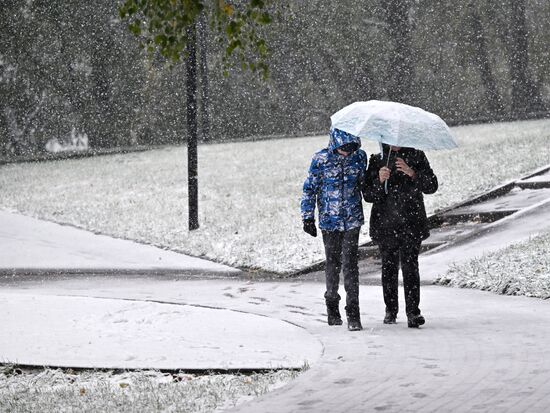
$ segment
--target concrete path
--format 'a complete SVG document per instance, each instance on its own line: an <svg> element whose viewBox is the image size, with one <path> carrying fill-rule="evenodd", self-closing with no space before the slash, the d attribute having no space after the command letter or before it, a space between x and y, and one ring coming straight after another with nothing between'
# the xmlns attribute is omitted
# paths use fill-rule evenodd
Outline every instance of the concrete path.
<svg viewBox="0 0 550 413"><path fill-rule="evenodd" d="M73 280L25 281L0 287L5 294L28 294L46 297L55 295L129 299L145 302L153 300L169 303L214 306L266 316L300 325L323 344L322 357L308 357L310 369L286 386L235 409L241 412L367 412L374 411L405 412L480 411L542 412L550 410L550 302L531 298L501 296L473 290L463 290L434 286L422 287L422 308L428 322L422 329L409 329L401 314L396 325L384 325L381 321L384 309L379 287L361 287L361 312L365 329L360 332L348 332L344 326L327 327L323 298L324 284L313 282L249 282L241 280L193 280L161 279L149 280L143 277L118 277L114 283L107 277L81 277ZM284 337L290 342L300 337L290 334ZM247 333L252 340L264 332ZM237 331L246 326L236 323L231 326Z"/></svg>
<svg viewBox="0 0 550 413"><path fill-rule="evenodd" d="M482 232L476 233L474 237L467 237L456 242L449 247L437 248L429 251L421 255L419 262L422 269L422 281L432 282L453 263L465 262L477 257L505 248L512 242L516 243L525 241L537 235L550 231L550 197L528 208L486 226Z"/></svg>
<svg viewBox="0 0 550 413"><path fill-rule="evenodd" d="M550 349L547 344L550 337L550 303L537 300L496 296L476 291L459 291L436 287L423 289L423 308L428 320L427 325L419 330L407 329L403 320L395 326L384 326L380 321L381 311L376 321L367 316L367 331L354 335L340 329L341 337L325 340L325 354L320 362L285 388L276 391L234 410L241 412L374 412L379 411L402 412L466 412L479 411L544 412L550 410ZM373 287L369 287L367 297L371 296Z"/></svg>
<svg viewBox="0 0 550 413"><path fill-rule="evenodd" d="M10 334L0 334L0 361L24 365L99 369L153 369L194 371L235 370L300 369L305 363L314 364L322 354L322 344L304 329L276 318L261 316L247 312L185 304L136 299L124 297L104 298L81 296L67 296L62 286L56 294L39 294L36 288L31 291L13 291L0 290L0 326Z"/></svg>
<svg viewBox="0 0 550 413"><path fill-rule="evenodd" d="M70 226L44 221L21 215L0 211L0 275L4 274L71 273L153 273L173 273L202 274L223 273L227 275L237 275L240 271L227 266L143 244L96 234Z"/></svg>
<svg viewBox="0 0 550 413"><path fill-rule="evenodd" d="M96 303L106 299L116 302L130 300L148 308L155 303L208 307L243 312L249 317L266 316L275 321L297 325L301 329L278 334L288 342L301 340L295 332L305 330L308 343L320 343L321 348L300 353L310 368L286 386L234 409L241 412L389 412L471 412L544 412L550 410L550 302L531 298L500 296L489 293L436 286L423 286L421 307L428 323L419 330L408 328L401 314L396 325L385 326L381 321L384 311L380 287L362 285L360 295L361 314L365 329L360 332L349 333L344 326L327 327L323 295L324 283L314 279L254 282L242 279L222 277L206 280L190 279L176 273L136 276L117 271L117 277L102 275L55 276L38 273L33 276L0 277L0 298L23 296L44 302L64 302L63 311L56 312L58 326L70 325L72 312L71 301L76 305L80 298ZM528 237L532 230L540 232L550 213L549 204L541 204L537 210L533 209L501 223L475 239L467 240L452 249L436 251L421 258L421 272L431 278L454 260L467 258L481 253L483 249L502 247L504 238L509 242L517 236ZM236 319L227 325L237 337L241 334L257 344L257 355L266 349L260 338L271 330L251 329ZM33 311L34 305L28 304L23 310ZM4 229L4 239L13 240ZM36 323L27 323L31 332ZM84 327L87 320L84 316L80 321ZM137 264L141 253L135 254ZM215 350L208 357L216 357ZM217 338L223 342L223 334Z"/></svg>

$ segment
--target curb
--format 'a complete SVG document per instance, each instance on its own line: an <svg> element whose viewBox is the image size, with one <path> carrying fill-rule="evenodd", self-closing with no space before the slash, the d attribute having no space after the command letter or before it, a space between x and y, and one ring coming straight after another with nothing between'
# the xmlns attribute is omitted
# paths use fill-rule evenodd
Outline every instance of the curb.
<svg viewBox="0 0 550 413"><path fill-rule="evenodd" d="M192 269L170 268L147 269L143 268L122 268L118 269L108 268L0 268L0 277L29 276L49 276L72 275L95 275L99 276L104 275L169 275L198 276L202 277L211 276L221 276L233 278L238 278L244 273L239 270L231 271L227 271L212 269Z"/></svg>

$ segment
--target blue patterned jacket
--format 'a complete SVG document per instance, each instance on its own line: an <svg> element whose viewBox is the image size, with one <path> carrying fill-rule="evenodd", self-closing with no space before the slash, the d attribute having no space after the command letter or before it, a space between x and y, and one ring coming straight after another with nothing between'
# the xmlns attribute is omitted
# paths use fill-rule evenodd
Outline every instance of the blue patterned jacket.
<svg viewBox="0 0 550 413"><path fill-rule="evenodd" d="M337 129L331 129L328 147L316 153L313 157L308 175L303 186L303 193L301 201L301 215L303 220L315 218L314 212L316 203L319 211L319 229L326 231L347 231L362 226L364 221L361 189L365 181L367 164L367 155L362 149L358 149L347 157L337 153L336 149L347 143L357 143L360 148L361 142L359 138Z"/></svg>

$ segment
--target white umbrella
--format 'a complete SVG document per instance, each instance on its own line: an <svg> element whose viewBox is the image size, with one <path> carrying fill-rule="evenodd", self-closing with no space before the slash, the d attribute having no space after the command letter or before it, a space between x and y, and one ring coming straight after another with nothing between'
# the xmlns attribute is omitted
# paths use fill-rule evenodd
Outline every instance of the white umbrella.
<svg viewBox="0 0 550 413"><path fill-rule="evenodd" d="M449 128L439 116L414 106L393 102L371 100L364 102L356 102L343 108L331 116L332 127L359 137L373 140L395 146L408 147L425 150L452 149L458 147L450 132Z"/></svg>

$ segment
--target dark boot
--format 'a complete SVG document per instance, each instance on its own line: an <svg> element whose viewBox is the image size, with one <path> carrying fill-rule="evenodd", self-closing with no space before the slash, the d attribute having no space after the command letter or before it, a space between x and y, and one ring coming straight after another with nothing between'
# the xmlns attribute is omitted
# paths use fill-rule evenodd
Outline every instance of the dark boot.
<svg viewBox="0 0 550 413"><path fill-rule="evenodd" d="M362 330L362 327L360 319L360 313L358 305L354 305L350 306L346 306L346 310L348 325L348 330L351 331L357 331Z"/></svg>
<svg viewBox="0 0 550 413"><path fill-rule="evenodd" d="M425 324L425 318L420 314L416 315L409 315L408 318L408 327L411 328L417 328L422 325Z"/></svg>
<svg viewBox="0 0 550 413"><path fill-rule="evenodd" d="M386 324L396 324L396 314L391 312L386 311L385 318L384 316L383 323Z"/></svg>
<svg viewBox="0 0 550 413"><path fill-rule="evenodd" d="M327 304L328 325L330 326L337 325L342 325L343 323L339 310L338 306L328 306Z"/></svg>
<svg viewBox="0 0 550 413"><path fill-rule="evenodd" d="M342 325L343 323L339 310L339 301L326 300L328 323L329 326L338 325Z"/></svg>

